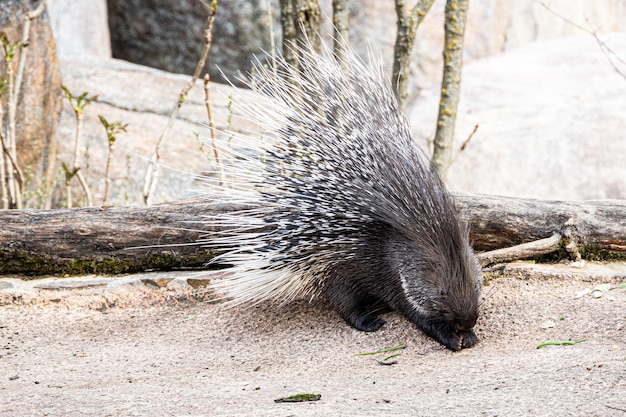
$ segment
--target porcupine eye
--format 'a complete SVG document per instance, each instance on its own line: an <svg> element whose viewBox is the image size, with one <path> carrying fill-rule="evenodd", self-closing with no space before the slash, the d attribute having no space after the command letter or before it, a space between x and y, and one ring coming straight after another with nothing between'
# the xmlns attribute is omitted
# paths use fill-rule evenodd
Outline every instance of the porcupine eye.
<svg viewBox="0 0 626 417"><path fill-rule="evenodd" d="M447 299L447 292L443 289L441 288L439 291L439 293L440 297L445 299L446 297Z"/></svg>

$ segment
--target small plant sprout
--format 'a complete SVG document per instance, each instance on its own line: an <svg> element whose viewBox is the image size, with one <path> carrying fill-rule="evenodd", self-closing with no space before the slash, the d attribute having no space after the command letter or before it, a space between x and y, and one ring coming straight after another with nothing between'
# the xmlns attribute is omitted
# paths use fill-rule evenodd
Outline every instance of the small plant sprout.
<svg viewBox="0 0 626 417"><path fill-rule="evenodd" d="M5 32L0 32L0 41L4 55L4 62L6 69L6 78L3 80L0 94L7 97L8 116L6 132L0 128L0 139L2 146L2 158L0 158L3 167L0 172L3 185L2 190L3 208L22 208L21 195L23 176L17 163L16 142L16 110L18 97L16 92L14 67L13 63L17 53L20 42L11 43ZM3 122L4 110L0 99L0 122ZM1 127L5 123L0 123Z"/></svg>
<svg viewBox="0 0 626 417"><path fill-rule="evenodd" d="M108 146L109 150L106 164L105 177L105 188L103 200L103 205L106 205L108 199L111 181L110 174L111 165L115 146L116 138L117 135L122 132L126 132L127 124L123 124L119 121L109 123L104 116L98 115L100 121L105 129L108 141Z"/></svg>
<svg viewBox="0 0 626 417"><path fill-rule="evenodd" d="M396 351L405 349L407 345L402 344L389 348L372 351L360 352L356 354L356 356L373 355L378 355L387 353L396 352L386 356L381 360L377 360L377 363L381 365L393 365L397 363L397 361L393 359L401 355L401 353Z"/></svg>
<svg viewBox="0 0 626 417"><path fill-rule="evenodd" d="M90 96L85 92L79 96L73 95L66 86L62 86L63 92L70 103L75 113L76 121L75 146L72 167L70 168L64 163L62 164L65 175L65 181L67 197L67 207L72 208L72 196L70 183L73 177L76 176L85 194L88 206L93 205L91 192L85 179L80 170L80 160L79 155L81 136L84 108L89 104L96 100L98 96Z"/></svg>

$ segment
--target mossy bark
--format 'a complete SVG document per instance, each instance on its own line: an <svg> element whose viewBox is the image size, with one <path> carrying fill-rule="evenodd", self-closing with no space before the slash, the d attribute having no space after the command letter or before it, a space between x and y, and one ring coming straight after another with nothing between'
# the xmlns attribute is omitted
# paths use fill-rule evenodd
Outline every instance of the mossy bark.
<svg viewBox="0 0 626 417"><path fill-rule="evenodd" d="M334 43L333 50L336 60L342 68L346 68L348 65L348 57L347 57L349 41L349 12L347 0L332 0L333 10L333 27L334 31L333 36Z"/></svg>
<svg viewBox="0 0 626 417"><path fill-rule="evenodd" d="M457 111L460 94L463 59L463 46L466 18L469 0L447 0L445 11L444 65L436 133L434 143L434 150L432 160L440 175L445 178L452 159L452 151Z"/></svg>
<svg viewBox="0 0 626 417"><path fill-rule="evenodd" d="M0 274L16 274L33 275L102 273L109 274L128 273L156 269L163 269L203 267L215 254L196 242L210 240L216 230L203 225L203 217L212 213L238 210L246 207L220 206L200 200L143 207L80 208L57 210L0 210ZM560 236L560 246L565 250L555 252L558 256L613 260L626 258L626 201L617 200L582 202L547 201L487 196L466 196L457 196L458 206L470 225L470 238L477 251L490 251L548 238L556 234Z"/></svg>
<svg viewBox="0 0 626 417"><path fill-rule="evenodd" d="M425 17L435 0L421 0L409 11L407 11L405 0L396 0L397 30L396 41L394 47L394 57L392 73L393 89L401 109L405 108L408 95L408 84L411 55L415 42L417 29Z"/></svg>
<svg viewBox="0 0 626 417"><path fill-rule="evenodd" d="M194 219L199 219L203 213L210 210L209 205L180 203L141 208L121 207L100 208L96 207L58 210L0 210L0 274L46 275L51 274L71 275L93 273L113 274L128 273L162 268L169 269L181 267L202 267L213 257L213 253L197 245L188 246L198 241L202 233L194 228Z"/></svg>
<svg viewBox="0 0 626 417"><path fill-rule="evenodd" d="M282 31L282 50L284 61L294 67L298 68L298 59L297 50L309 44L318 52L321 50L320 26L321 22L321 10L317 0L280 0L281 19Z"/></svg>

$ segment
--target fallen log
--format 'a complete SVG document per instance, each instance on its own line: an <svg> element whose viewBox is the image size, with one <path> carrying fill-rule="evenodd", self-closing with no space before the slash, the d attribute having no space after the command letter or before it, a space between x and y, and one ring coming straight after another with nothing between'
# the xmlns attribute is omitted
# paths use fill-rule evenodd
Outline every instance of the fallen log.
<svg viewBox="0 0 626 417"><path fill-rule="evenodd" d="M547 238L558 232L564 239L565 244L575 245L585 253L598 250L619 253L626 253L626 200L562 201L554 201L480 195L458 195L457 200L470 225L470 237L474 243L475 250L483 251L499 249Z"/></svg>
<svg viewBox="0 0 626 417"><path fill-rule="evenodd" d="M94 273L117 274L159 269L202 268L216 254L196 243L201 236L210 239L212 231L202 227L202 215L242 208L216 204L205 201L187 201L146 207L98 207L52 210L0 210L0 274L19 274L29 276L53 274L79 274ZM476 251L491 251L545 239L542 247L552 251L557 247L569 252L572 257L626 259L626 201L618 200L576 202L534 200L492 196L462 195L457 198L459 206L470 225L470 236ZM483 264L506 260L506 256L481 254ZM524 257L539 253L536 245L530 247L522 246Z"/></svg>

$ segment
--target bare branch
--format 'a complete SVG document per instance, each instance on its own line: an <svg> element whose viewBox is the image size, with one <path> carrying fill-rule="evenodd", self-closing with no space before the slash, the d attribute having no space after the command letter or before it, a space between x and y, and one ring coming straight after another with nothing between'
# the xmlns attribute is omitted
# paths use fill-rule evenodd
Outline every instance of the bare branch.
<svg viewBox="0 0 626 417"><path fill-rule="evenodd" d="M543 255L551 253L559 249L563 238L559 233L555 233L551 237L530 242L514 246L481 253L477 255L478 259L482 266L485 266L496 263L508 262L521 259L528 259L539 255Z"/></svg>
<svg viewBox="0 0 626 417"><path fill-rule="evenodd" d="M210 75L207 73L204 78L205 105L206 107L210 130L213 153L217 167L218 167L220 175L220 180L219 185L221 186L225 185L225 174L222 161L221 159L216 141L216 129L214 120L212 114L212 109L210 97Z"/></svg>
<svg viewBox="0 0 626 417"><path fill-rule="evenodd" d="M573 26L593 36L600 47L601 50L615 71L621 76L626 79L626 74L617 66L613 60L614 59L618 60L621 64L626 65L626 61L618 55L602 40L600 38L597 32L588 19L585 20L590 28L586 28L556 12L550 7L542 1L534 0L548 11L559 18Z"/></svg>
<svg viewBox="0 0 626 417"><path fill-rule="evenodd" d="M144 178L143 196L145 205L151 204L151 199L158 181L160 156L160 149L177 117L180 110L187 97L187 95L198 79L203 68L204 68L212 42L212 29L217 7L217 0L213 0L209 8L209 14L207 18L207 24L204 34L204 45L202 53L190 82L181 90L178 100L163 131L156 144L155 149L148 164ZM200 0L206 8L207 5L205 1Z"/></svg>

